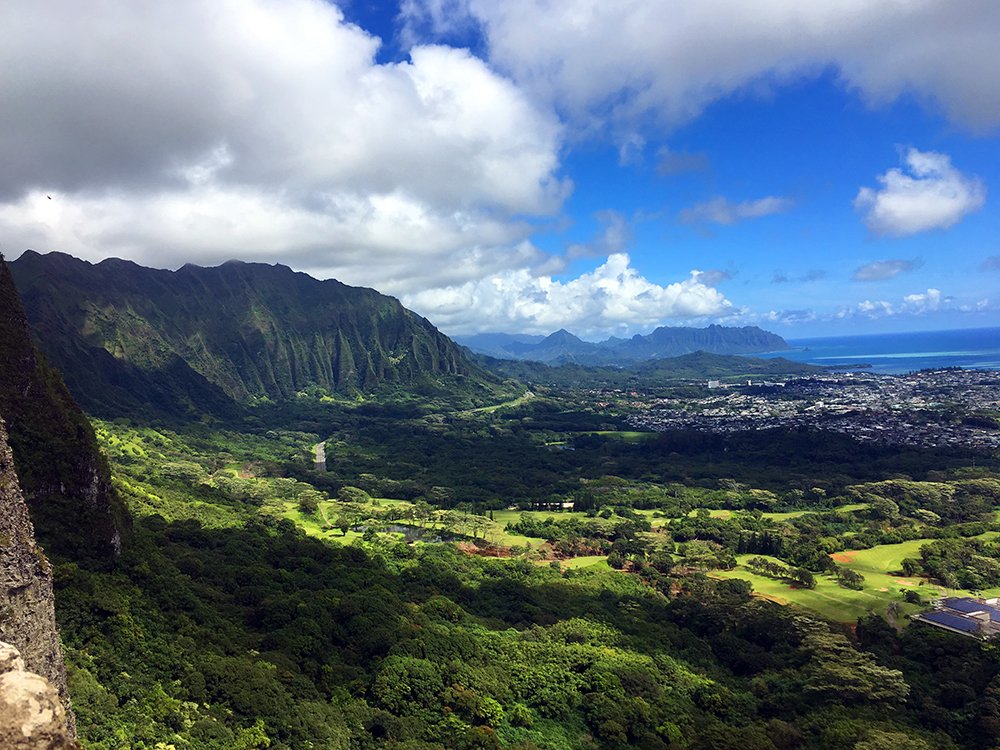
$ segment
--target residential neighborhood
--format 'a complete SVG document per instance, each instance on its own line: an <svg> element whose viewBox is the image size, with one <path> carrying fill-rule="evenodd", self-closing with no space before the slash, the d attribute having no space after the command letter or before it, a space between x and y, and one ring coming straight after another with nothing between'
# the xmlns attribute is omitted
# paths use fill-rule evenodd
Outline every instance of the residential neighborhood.
<svg viewBox="0 0 1000 750"><path fill-rule="evenodd" d="M672 397L643 399L631 397L637 412L629 417L629 425L638 430L655 431L690 429L718 432L732 432L780 427L787 428L810 427L846 434L859 440L887 444L939 447L958 446L988 449L1000 449L1000 374L990 371L947 369L900 375L885 375L866 372L834 373L782 381L743 381L731 384L709 381L707 394L702 398Z"/></svg>

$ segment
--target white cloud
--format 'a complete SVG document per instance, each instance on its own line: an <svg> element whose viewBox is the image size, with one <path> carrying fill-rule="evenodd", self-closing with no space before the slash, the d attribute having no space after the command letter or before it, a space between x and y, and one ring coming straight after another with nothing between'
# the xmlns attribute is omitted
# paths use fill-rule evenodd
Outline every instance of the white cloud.
<svg viewBox="0 0 1000 750"><path fill-rule="evenodd" d="M723 197L718 197L682 210L679 214L680 221L687 224L710 223L730 225L749 219L757 218L786 211L791 207L792 201L783 197L768 196L760 199L738 202L733 202Z"/></svg>
<svg viewBox="0 0 1000 750"><path fill-rule="evenodd" d="M762 316L755 316L754 321L780 325L793 325L812 322L816 320L820 317L814 310L806 308L807 309L781 310L770 310Z"/></svg>
<svg viewBox="0 0 1000 750"><path fill-rule="evenodd" d="M902 310L905 312L920 314L936 311L940 309L942 305L942 296L940 290L933 288L928 288L925 292L906 295L903 299Z"/></svg>
<svg viewBox="0 0 1000 750"><path fill-rule="evenodd" d="M879 281L893 278L905 272L912 271L921 265L919 261L902 259L889 259L866 264L856 269L850 278L855 281Z"/></svg>
<svg viewBox="0 0 1000 750"><path fill-rule="evenodd" d="M893 306L890 302L883 300L863 300L855 305L853 308L847 308L841 312L840 317L846 317L861 316L871 318L876 318L889 316L895 314L895 310Z"/></svg>
<svg viewBox="0 0 1000 750"><path fill-rule="evenodd" d="M415 47L408 62L376 64L377 39L345 21L336 6L319 0L236 0L90 4L16 0L0 5L4 44L0 46L0 231L7 249L63 250L89 259L117 255L163 267L190 261L214 263L234 256L282 261L306 269L401 292L422 283L451 284L497 269L522 267L539 253L526 244L533 219L557 214L571 185L558 177L561 126L554 116L538 108L513 84L466 51L436 46Z"/></svg>
<svg viewBox="0 0 1000 750"><path fill-rule="evenodd" d="M403 15L412 37L453 31L461 16L467 28L481 27L491 60L544 101L550 103L585 127L600 127L604 121L625 129L650 117L672 126L694 118L711 102L743 87L759 87L835 65L845 82L875 105L911 92L942 107L952 119L976 130L1000 125L1000 69L996 64L996 39L1000 31L1000 5L993 0L913 0L906 2L872 2L868 0L827 0L819 3L796 0L699 0L649 0L645 2L609 3L598 0L407 0Z"/></svg>
<svg viewBox="0 0 1000 750"><path fill-rule="evenodd" d="M955 224L967 215L982 208L986 199L986 188L984 183L976 177L966 177L953 167L947 155L935 152L923 152L911 147L904 156L906 171L894 168L877 177L882 186L879 190L867 187L860 188L854 202L855 208L865 213L865 224L878 235L907 236L934 229L945 229Z"/></svg>
<svg viewBox="0 0 1000 750"><path fill-rule="evenodd" d="M732 311L732 305L723 294L699 280L700 271L693 271L688 279L662 286L645 279L631 266L628 254L616 253L593 271L567 281L560 281L548 276L538 276L526 268L501 272L482 279L452 286L421 291L403 296L403 303L435 321L446 332L457 335L482 330L514 330L529 333L548 333L563 327L570 327L580 335L619 333L648 329L665 322L718 316Z"/></svg>
<svg viewBox="0 0 1000 750"><path fill-rule="evenodd" d="M954 309L957 301L952 297L943 296L941 291L935 288L929 288L922 292L905 295L899 302L895 303L884 300L864 300L852 306L842 308L837 312L836 317L841 319L855 317L862 317L872 319L903 315L922 315L948 309Z"/></svg>
<svg viewBox="0 0 1000 750"><path fill-rule="evenodd" d="M696 271L692 272L695 280L707 286L715 287L724 282L731 280L734 274L731 272L719 269L709 269L705 271Z"/></svg>

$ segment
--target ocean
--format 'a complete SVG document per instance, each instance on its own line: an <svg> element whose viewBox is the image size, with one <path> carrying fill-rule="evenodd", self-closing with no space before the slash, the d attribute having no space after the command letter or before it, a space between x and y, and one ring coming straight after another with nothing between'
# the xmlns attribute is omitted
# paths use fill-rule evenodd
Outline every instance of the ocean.
<svg viewBox="0 0 1000 750"><path fill-rule="evenodd" d="M764 357L784 357L791 360L825 366L842 366L868 363L872 372L899 374L923 369L953 367L1000 370L1000 328L978 328L961 330L846 336L787 340L794 349L760 355Z"/></svg>

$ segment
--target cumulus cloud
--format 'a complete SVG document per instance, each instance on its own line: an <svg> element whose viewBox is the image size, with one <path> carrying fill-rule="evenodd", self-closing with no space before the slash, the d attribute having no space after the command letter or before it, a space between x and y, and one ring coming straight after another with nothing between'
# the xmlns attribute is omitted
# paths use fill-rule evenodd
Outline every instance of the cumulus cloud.
<svg viewBox="0 0 1000 750"><path fill-rule="evenodd" d="M1000 69L995 63L997 33L1000 28L1000 5L993 0L926 0L886 3L863 0L831 0L827 2L715 0L654 0L632 3L608 3L597 0L406 0L402 17L415 38L451 33L459 17L482 31L491 61L509 73L538 98L590 128L600 121L620 128L651 119L673 126L696 117L709 103L751 84L759 87L835 66L846 84L877 105L906 93L931 100L955 121L980 131L1000 125Z"/></svg>
<svg viewBox="0 0 1000 750"><path fill-rule="evenodd" d="M856 305L854 309L854 313L870 318L883 317L894 313L893 306L889 302L882 300L873 301L871 300L864 300Z"/></svg>
<svg viewBox="0 0 1000 750"><path fill-rule="evenodd" d="M113 254L164 267L192 260L209 264L235 256L281 260L297 267L402 292L414 283L454 283L497 268L520 268L538 252L526 244L533 218L557 214L571 185L558 176L562 130L555 116L535 106L518 87L466 51L437 46L414 47L405 62L377 64L378 40L344 20L337 6L318 0L236 0L102 4L99 12L84 4L43 1L0 4L5 43L0 46L0 230L8 248L58 249L91 259Z"/></svg>
<svg viewBox="0 0 1000 750"><path fill-rule="evenodd" d="M902 310L908 312L919 314L935 311L940 309L942 304L942 296L940 290L933 288L928 288L925 292L906 295L903 299Z"/></svg>
<svg viewBox="0 0 1000 750"><path fill-rule="evenodd" d="M860 317L872 319L903 315L922 315L942 310L955 308L956 299L949 296L943 296L941 291L935 288L929 288L922 292L906 295L898 302L894 303L886 300L864 300L854 305L842 308L836 313L836 317L841 319L855 317Z"/></svg>
<svg viewBox="0 0 1000 750"><path fill-rule="evenodd" d="M791 207L792 203L788 198L769 196L761 199L738 202L733 202L723 197L717 197L682 210L679 214L680 222L687 224L711 223L725 225L732 225L744 220L757 218L786 211Z"/></svg>
<svg viewBox="0 0 1000 750"><path fill-rule="evenodd" d="M688 279L661 286L646 279L633 267L627 254L616 253L594 271L567 281L536 275L526 268L501 272L482 279L451 286L420 291L403 297L404 303L433 320L446 332L458 335L490 327L497 330L515 330L531 333L547 333L566 326L583 335L645 330L665 322L696 319L722 315L732 310L732 305L723 294L699 279L701 272L693 270Z"/></svg>
<svg viewBox="0 0 1000 750"><path fill-rule="evenodd" d="M851 278L855 281L879 281L893 278L905 272L911 271L922 265L917 260L891 259L868 263L856 269L853 273Z"/></svg>
<svg viewBox="0 0 1000 750"><path fill-rule="evenodd" d="M866 186L859 190L854 202L855 207L864 214L864 220L869 229L880 235L905 236L935 229L945 229L955 224L967 215L982 208L986 199L986 188L984 183L976 177L966 177L953 167L947 155L935 152L923 152L911 147L904 155L905 171L894 167L877 178L882 187L878 190Z"/></svg>

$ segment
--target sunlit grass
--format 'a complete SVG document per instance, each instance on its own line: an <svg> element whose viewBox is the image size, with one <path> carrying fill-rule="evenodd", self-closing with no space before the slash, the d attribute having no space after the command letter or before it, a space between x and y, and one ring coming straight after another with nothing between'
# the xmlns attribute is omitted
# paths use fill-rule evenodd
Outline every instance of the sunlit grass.
<svg viewBox="0 0 1000 750"><path fill-rule="evenodd" d="M863 550L846 550L832 556L837 565L859 572L866 579L860 592L844 588L831 575L816 575L816 589L806 589L793 586L789 583L756 574L745 567L746 561L752 557L763 557L772 561L788 565L777 558L760 555L737 555L737 568L728 571L720 570L710 572L713 578L737 578L750 581L756 594L780 603L801 607L833 621L853 622L870 611L884 616L889 605L894 602L899 606L900 617L896 619L899 624L905 624L905 616L921 610L927 606L905 602L903 596L906 591L916 591L925 603L934 598L950 595L971 596L976 593L988 596L1000 593L1000 589L978 592L947 588L933 583L924 578L895 575L906 558L918 558L921 547L934 541L928 537L899 543L882 545ZM999 532L987 532L976 538L987 539L997 537Z"/></svg>

